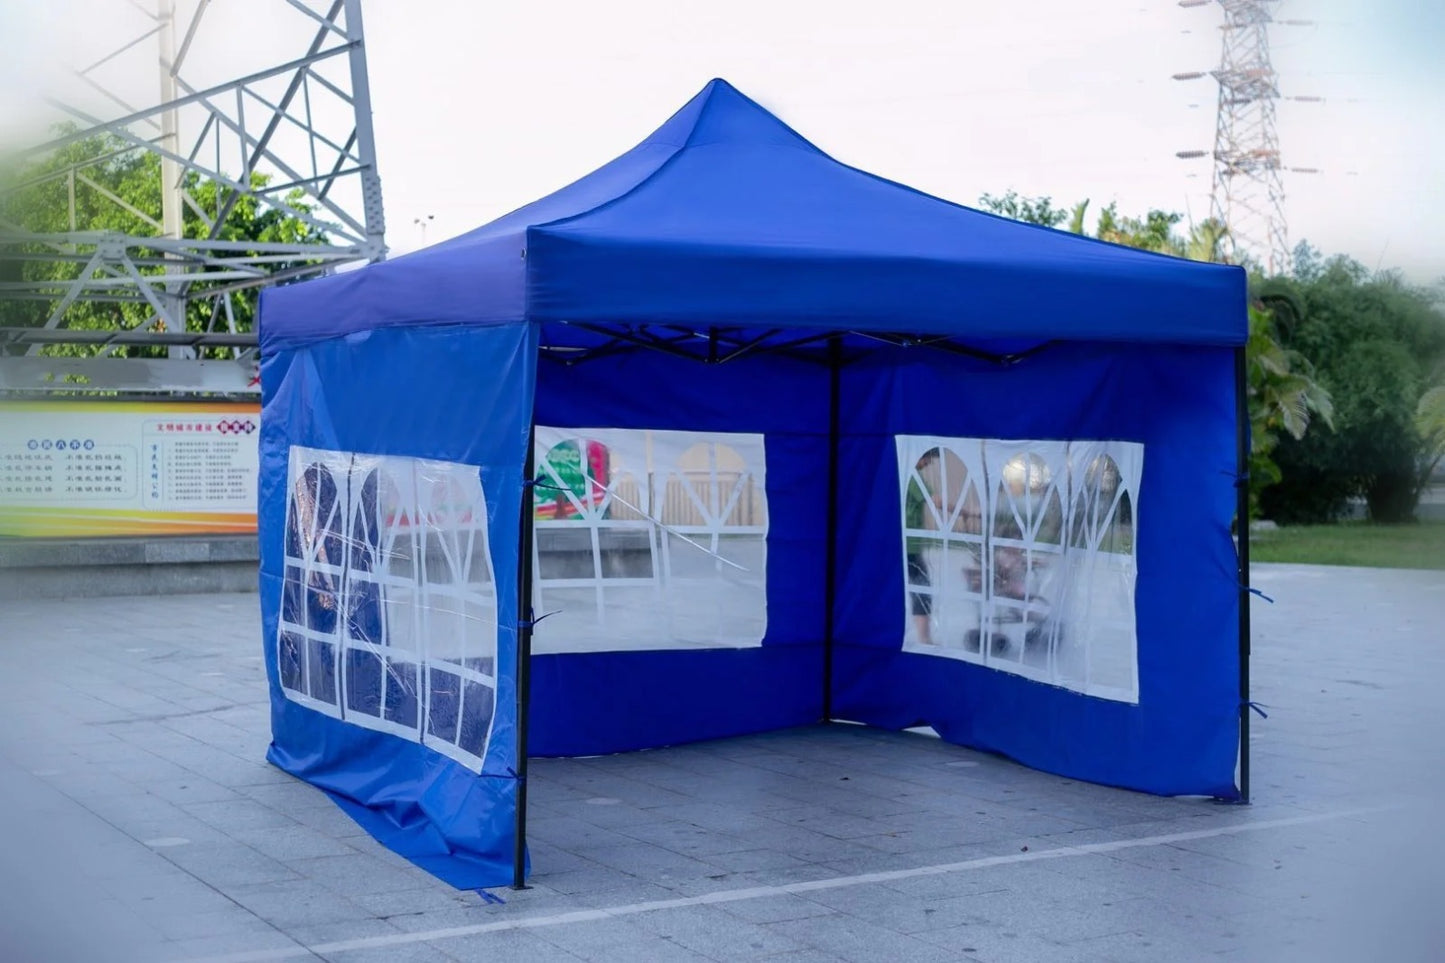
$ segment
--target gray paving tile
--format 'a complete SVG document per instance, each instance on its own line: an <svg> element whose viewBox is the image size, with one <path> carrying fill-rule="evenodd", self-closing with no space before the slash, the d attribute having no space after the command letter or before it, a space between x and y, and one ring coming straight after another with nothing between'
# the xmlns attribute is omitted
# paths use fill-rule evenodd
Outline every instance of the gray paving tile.
<svg viewBox="0 0 1445 963"><path fill-rule="evenodd" d="M1077 948L1066 946L1027 933L984 925L970 925L948 929L924 932L917 938L952 955L948 958L984 961L988 963L1078 963L1092 959ZM1107 955L1093 959L1106 960L1110 959ZM1161 956L1155 960L1176 959ZM1186 956L1178 959L1199 959Z"/></svg>
<svg viewBox="0 0 1445 963"><path fill-rule="evenodd" d="M351 919L324 923L277 925L287 936L306 946L316 946L342 941L397 935L403 931L384 920L376 919Z"/></svg>
<svg viewBox="0 0 1445 963"><path fill-rule="evenodd" d="M935 961L957 961L964 955L940 942L929 943L868 922L848 917L831 916L801 919L765 924L765 928L786 937L803 948L822 951L849 963L892 963L903 960L931 963Z"/></svg>
<svg viewBox="0 0 1445 963"><path fill-rule="evenodd" d="M187 963L212 957L269 950L289 949L300 950L301 945L275 929L269 933L215 934L192 939L178 940L167 943L149 963Z"/></svg>
<svg viewBox="0 0 1445 963"><path fill-rule="evenodd" d="M388 919L409 915L455 909L461 904L459 894L449 887L435 883L410 889L372 893L346 893L346 899L365 909L375 918Z"/></svg>
<svg viewBox="0 0 1445 963"><path fill-rule="evenodd" d="M791 894L785 894L761 899L741 900L717 904L718 908L728 914L753 923L771 923L810 918L840 915L837 910L814 900Z"/></svg>
<svg viewBox="0 0 1445 963"><path fill-rule="evenodd" d="M182 804L180 808L188 814L212 826L225 830L228 835L234 836L238 833L257 830L271 831L295 828L299 825L282 812L249 798L233 798L224 800Z"/></svg>
<svg viewBox="0 0 1445 963"><path fill-rule="evenodd" d="M578 958L599 963L614 963L622 960L639 963L716 963L721 957L704 955L695 951L660 938L647 938L636 942L611 944L603 947L573 948L571 952Z"/></svg>
<svg viewBox="0 0 1445 963"><path fill-rule="evenodd" d="M284 864L237 842L203 842L165 848L158 851L167 859L208 885L230 892L230 888L262 883L272 883L293 880L298 876Z"/></svg>
<svg viewBox="0 0 1445 963"><path fill-rule="evenodd" d="M669 909L637 915L636 925L660 938L716 959L753 959L804 948L809 945L792 939L778 930L742 919L715 906L700 905Z"/></svg>
<svg viewBox="0 0 1445 963"><path fill-rule="evenodd" d="M219 824L236 840L263 854L279 861L298 860L329 856L344 856L356 852L346 841L288 820L289 824L278 828L248 829Z"/></svg>
<svg viewBox="0 0 1445 963"><path fill-rule="evenodd" d="M309 857L289 860L284 864L293 871L329 889L350 895L392 892L412 889L420 885L432 882L433 878L408 864L401 866L355 850L343 855Z"/></svg>
<svg viewBox="0 0 1445 963"><path fill-rule="evenodd" d="M227 887L227 895L252 913L284 930L350 921L362 921L373 917L368 910L328 889L308 880L290 881Z"/></svg>
<svg viewBox="0 0 1445 963"><path fill-rule="evenodd" d="M71 862L91 882L73 887L134 944L174 937L144 962L284 945L278 924L308 942L556 914L887 869L1323 814L1324 822L1115 851L704 905L610 920L354 951L353 959L746 959L760 930L777 959L1193 959L1322 959L1335 948L1352 958L1425 959L1445 857L1429 850L1437 825L1392 814L1333 819L1341 809L1391 802L1439 808L1439 768L1422 765L1445 739L1434 708L1445 679L1445 649L1437 645L1445 577L1432 573L1378 573L1263 567L1255 575L1281 602L1256 608L1256 697L1277 709L1255 726L1256 805L1247 809L1149 797L1052 777L929 738L849 726L816 727L591 760L537 760L533 773L534 889L495 906L447 887L380 847L321 793L264 763L269 716L253 598L125 599L8 605L2 623L11 672L0 679L0 757L57 796L0 798L16 824L57 826L42 838L73 841ZM1360 631L1387 626L1390 645L1359 646ZM75 655L61 667L50 653L57 638Z"/></svg>
<svg viewBox="0 0 1445 963"><path fill-rule="evenodd" d="M452 958L436 948L423 944L404 944L397 946L388 946L323 953L322 958L331 963L453 963Z"/></svg>
<svg viewBox="0 0 1445 963"><path fill-rule="evenodd" d="M239 938L257 936L264 938L272 934L278 927L256 915L246 908L230 903L226 909L197 912L192 912L178 906L167 906L146 915L167 940L178 941L222 936Z"/></svg>
<svg viewBox="0 0 1445 963"><path fill-rule="evenodd" d="M490 912L491 908L478 904L465 905L459 902L454 902L448 905L417 912L389 916L386 921L399 931L416 934L489 923L497 920L497 914Z"/></svg>
<svg viewBox="0 0 1445 963"><path fill-rule="evenodd" d="M497 963L502 960L508 963L562 963L582 959L559 946L546 940L540 932L522 930L496 932L432 941L428 944L460 963ZM619 956L614 959L632 959Z"/></svg>
<svg viewBox="0 0 1445 963"><path fill-rule="evenodd" d="M656 942L654 931L644 928L640 916L611 918L592 922L551 926L540 928L536 931L543 939L569 952L587 959L592 959L597 953L619 947ZM622 959L620 952L612 958Z"/></svg>

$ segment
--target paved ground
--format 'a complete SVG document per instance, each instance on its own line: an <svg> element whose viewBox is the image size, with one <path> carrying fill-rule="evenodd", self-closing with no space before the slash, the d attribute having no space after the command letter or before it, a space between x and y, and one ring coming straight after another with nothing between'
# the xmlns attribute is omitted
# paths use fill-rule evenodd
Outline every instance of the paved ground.
<svg viewBox="0 0 1445 963"><path fill-rule="evenodd" d="M1271 714L1255 727L1256 799L1250 808L1161 799L1070 782L923 737L837 725L609 758L538 762L533 792L535 889L496 892L505 904L449 889L373 843L320 794L263 764L268 725L253 596L8 603L0 616L0 814L0 954L6 961L217 960L443 961L490 960L1144 960L1441 959L1445 927L1439 908L1445 851L1438 815L1442 791L1441 689L1445 682L1445 574L1262 566L1255 581L1279 603L1257 603L1256 695Z"/></svg>

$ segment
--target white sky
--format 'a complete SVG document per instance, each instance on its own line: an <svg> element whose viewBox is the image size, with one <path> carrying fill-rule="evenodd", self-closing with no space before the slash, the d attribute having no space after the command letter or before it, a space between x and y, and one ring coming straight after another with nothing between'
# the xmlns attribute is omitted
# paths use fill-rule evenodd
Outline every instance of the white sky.
<svg viewBox="0 0 1445 963"><path fill-rule="evenodd" d="M474 227L581 176L635 144L714 76L725 77L836 158L954 200L975 204L980 192L1047 194L1066 204L1088 196L1096 207L1116 199L1125 214L1158 207L1207 216L1210 162L1176 160L1175 151L1212 147L1215 92L1213 81L1175 82L1170 74L1213 67L1219 56L1218 6L1182 9L1172 0L867 0L731 0L717 5L685 0L551 0L531 3L488 0L366 0L364 8L378 156L393 252L415 249L423 240L414 220L431 215L428 244ZM1286 175L1290 243L1304 238L1328 253L1346 252L1370 266L1399 267L1420 282L1445 276L1445 199L1439 159L1445 152L1445 8L1433 0L1283 0L1278 18L1315 20L1315 26L1273 28L1273 50L1284 93L1325 96L1325 104L1280 103L1279 128L1286 164L1321 169L1321 175ZM100 52L125 31L106 22L127 8L125 0L0 0L0 34L23 4L20 20L50 24L51 42L26 44L28 70L51 50L77 57L75 37L61 41L58 25L94 24L85 39ZM258 0L215 0L206 18L224 17L224 46L207 52L209 66L225 74L233 59L288 60L299 31L283 44Z"/></svg>
<svg viewBox="0 0 1445 963"><path fill-rule="evenodd" d="M1176 160L1176 150L1212 147L1215 92L1213 81L1175 82L1171 73L1214 66L1219 56L1219 8L1180 9L1172 0L1032 0L996 4L973 0L737 0L719 4L665 0L555 0L545 3L371 1L365 12L379 157L393 249L420 245L416 217L434 215L427 242L468 229L566 183L633 145L713 76L725 77L837 158L951 199L973 204L981 192L1047 194L1067 203L1085 197L1134 213L1156 206L1207 216L1210 162ZM1281 103L1278 121L1286 163L1324 171L1286 179L1289 236L1375 264L1398 265L1422 281L1445 275L1445 199L1438 158L1445 154L1445 6L1422 0L1285 0L1278 17L1315 20L1314 27L1276 27L1272 48L1285 92L1329 97L1325 104Z"/></svg>

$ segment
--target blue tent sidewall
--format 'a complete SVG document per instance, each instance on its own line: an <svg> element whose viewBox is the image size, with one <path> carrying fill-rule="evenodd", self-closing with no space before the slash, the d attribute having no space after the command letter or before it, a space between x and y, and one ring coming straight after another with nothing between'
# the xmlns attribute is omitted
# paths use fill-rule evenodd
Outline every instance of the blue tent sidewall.
<svg viewBox="0 0 1445 963"><path fill-rule="evenodd" d="M885 349L843 370L842 441L833 701L836 717L892 728L931 725L950 741L1002 753L1039 769L1091 781L1163 794L1197 794L1236 798L1239 692L1237 561L1229 530L1235 509L1235 399L1232 349L1062 343L1009 367L936 352ZM903 652L904 592L896 434L1005 439L1086 439L1142 442L1146 453L1137 509L1136 611L1139 697L1138 705L1087 696L960 660Z"/></svg>
<svg viewBox="0 0 1445 963"><path fill-rule="evenodd" d="M400 328L354 334L266 355L262 367L261 481L259 515L264 654L271 695L273 741L267 757L279 767L328 791L381 842L462 889L511 881L517 792L516 759L517 555L525 459L535 385L536 329L522 323L505 326ZM418 742L347 723L292 701L281 689L276 660L284 565L288 462L291 446L370 454L409 456L478 466L488 511L488 529L498 603L496 702L489 747L480 775Z"/></svg>
<svg viewBox="0 0 1445 963"><path fill-rule="evenodd" d="M822 715L828 436L828 371L816 363L763 354L719 365L705 365L650 351L639 351L567 366L543 358L538 371L537 424L563 428L618 428L759 433L764 436L769 527L767 542L767 631L759 647L580 653L533 654L530 753L541 756L590 755L673 744L816 722Z"/></svg>

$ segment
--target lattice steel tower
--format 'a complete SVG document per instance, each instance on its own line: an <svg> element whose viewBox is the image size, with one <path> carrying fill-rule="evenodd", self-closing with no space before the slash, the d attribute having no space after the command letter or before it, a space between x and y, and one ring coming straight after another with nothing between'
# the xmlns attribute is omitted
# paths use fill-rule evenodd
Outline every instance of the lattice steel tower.
<svg viewBox="0 0 1445 963"><path fill-rule="evenodd" d="M95 40L83 54L90 63L61 76L66 88L46 97L53 113L71 122L73 130L21 154L18 163L42 173L0 195L0 264L13 266L0 282L0 302L42 304L32 312L0 314L0 392L84 388L126 391L255 393L255 335L236 322L241 297L249 308L259 287L328 272L348 262L378 260L385 252L381 188L376 165L360 0L93 0L84 30ZM146 188L124 198L107 187L105 173L122 161L154 178ZM261 238L231 236L238 211L254 221L280 218L288 227ZM28 223L6 201L39 193L51 199L29 209ZM103 144L107 152L68 159L77 149ZM97 327L97 315L116 319ZM79 311L89 320L72 325Z"/></svg>
<svg viewBox="0 0 1445 963"><path fill-rule="evenodd" d="M1276 124L1276 105L1280 97L1277 74L1271 62L1268 31L1278 0L1217 0L1225 14L1220 65L1210 73L1218 83L1218 104L1213 158L1214 170L1211 194L1211 216L1229 226L1229 242L1235 261L1245 254L1261 262L1271 275L1290 269L1280 148ZM1203 6L1208 0L1182 0L1180 7Z"/></svg>

